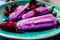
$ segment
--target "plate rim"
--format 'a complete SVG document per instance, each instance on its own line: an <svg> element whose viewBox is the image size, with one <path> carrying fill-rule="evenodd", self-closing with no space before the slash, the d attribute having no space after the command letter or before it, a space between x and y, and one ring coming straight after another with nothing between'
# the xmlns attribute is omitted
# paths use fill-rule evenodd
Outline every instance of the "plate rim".
<svg viewBox="0 0 60 40"><path fill-rule="evenodd" d="M15 36L13 37L11 36L0 33L0 35L8 38L18 39L22 39L22 38L15 38L17 37ZM0 5L1 6L9 4L13 2L17 2L19 1L12 1L12 2L8 2L4 4ZM60 31L60 27L57 31L59 32L55 34L50 36L44 37L45 38L53 36L59 33L60 33L59 29ZM51 6L51 3L46 2L42 1L42 3L50 4ZM28 38L29 39L43 39L41 38ZM24 39L28 39L27 38L23 38ZM55 5L55 4L54 3L54 5ZM59 7L58 6L58 8L59 8Z"/></svg>

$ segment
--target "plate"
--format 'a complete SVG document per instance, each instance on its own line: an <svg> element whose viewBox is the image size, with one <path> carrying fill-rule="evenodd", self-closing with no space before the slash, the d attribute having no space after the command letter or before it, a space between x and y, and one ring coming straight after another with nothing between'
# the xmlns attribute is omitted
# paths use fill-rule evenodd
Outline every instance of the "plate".
<svg viewBox="0 0 60 40"><path fill-rule="evenodd" d="M0 35L8 38L21 39L41 39L51 37L56 35L60 33L60 25L59 27L48 30L44 31L31 32L26 32L20 33L16 33L4 31L0 29ZM19 5L24 5L30 1L11 1L13 2L8 2L2 5L0 5L0 22L1 24L4 20L9 19L5 17L3 13L4 6L5 7L9 5L14 4L15 4L15 3ZM59 17L60 15L60 8L59 7L55 5L55 7L54 12L58 12L57 17ZM44 3L47 7L51 5L54 5L46 2L38 2L38 5L40 3ZM60 22L60 21L59 20L59 22Z"/></svg>

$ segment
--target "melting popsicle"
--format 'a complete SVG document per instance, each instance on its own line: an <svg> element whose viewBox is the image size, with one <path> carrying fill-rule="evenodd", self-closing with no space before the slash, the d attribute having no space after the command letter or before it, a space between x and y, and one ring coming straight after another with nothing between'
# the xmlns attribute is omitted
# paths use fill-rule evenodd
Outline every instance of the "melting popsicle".
<svg viewBox="0 0 60 40"><path fill-rule="evenodd" d="M57 20L55 20L60 18L55 18L52 14L48 14L46 15L34 17L27 19L22 20L17 23L17 27L21 30L28 30L41 28L53 28L57 26Z"/></svg>
<svg viewBox="0 0 60 40"><path fill-rule="evenodd" d="M9 20L17 20L15 19L19 20L25 12L24 11L28 6L29 3L24 6L19 6L14 12L9 15Z"/></svg>
<svg viewBox="0 0 60 40"><path fill-rule="evenodd" d="M36 11L36 12L32 10L32 11L30 11L25 14L22 16L22 19L27 19L27 18L30 18L36 16L35 14L38 14L37 16L40 15L41 16L42 15L48 14L51 11L49 10L50 8L53 8L54 7L54 5L51 6L48 6L48 8L45 7L39 7L35 9ZM49 9L48 9L49 8ZM36 13L37 12L37 13Z"/></svg>
<svg viewBox="0 0 60 40"><path fill-rule="evenodd" d="M42 15L48 14L50 11L48 8L44 7L41 7L34 9L38 12L40 12L36 14ZM22 18L23 19L31 18L31 17L35 16L35 11L31 10L33 11L30 11L23 15ZM37 15L37 16L38 16L39 15Z"/></svg>

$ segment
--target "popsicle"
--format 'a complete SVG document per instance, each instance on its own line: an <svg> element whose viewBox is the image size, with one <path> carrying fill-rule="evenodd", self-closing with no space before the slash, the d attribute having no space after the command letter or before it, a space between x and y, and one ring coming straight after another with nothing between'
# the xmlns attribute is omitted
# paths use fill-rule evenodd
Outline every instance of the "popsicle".
<svg viewBox="0 0 60 40"><path fill-rule="evenodd" d="M29 3L28 3L24 6L19 6L14 12L9 15L9 20L15 20L17 21L18 20L21 19L22 15L26 12L24 10L27 8ZM16 20L16 19L17 19L17 20Z"/></svg>
<svg viewBox="0 0 60 40"><path fill-rule="evenodd" d="M38 16L40 15L41 16L42 15L48 14L49 12L53 12L53 9L54 9L53 7L54 7L54 5L51 6L48 6L48 8L44 7L41 6L33 10L36 10L36 12L32 10L32 11L30 11L28 12L22 16L22 19L27 19L27 18L30 18L33 17L37 15ZM52 8L52 10L51 11L49 9L51 9ZM38 12L36 13L36 12ZM36 15L35 14L36 14ZM38 14L38 15L37 14Z"/></svg>
<svg viewBox="0 0 60 40"><path fill-rule="evenodd" d="M27 19L22 20L17 23L17 27L21 30L28 30L37 29L40 28L38 29L43 28L52 28L56 27L57 23L57 19L58 19L60 18L55 18L52 14L48 14L46 15L34 17Z"/></svg>
<svg viewBox="0 0 60 40"><path fill-rule="evenodd" d="M41 7L34 9L38 12L40 12L36 14L42 15L48 14L50 11L48 8L44 7ZM23 19L31 18L31 17L35 16L35 11L31 10L33 11L30 11L23 15L22 18ZM38 16L39 15L37 15L37 16Z"/></svg>

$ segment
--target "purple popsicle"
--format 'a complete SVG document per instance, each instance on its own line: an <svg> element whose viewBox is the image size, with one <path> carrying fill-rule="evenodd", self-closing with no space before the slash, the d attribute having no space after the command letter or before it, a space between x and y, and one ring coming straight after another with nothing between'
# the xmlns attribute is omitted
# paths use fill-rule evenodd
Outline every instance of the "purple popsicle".
<svg viewBox="0 0 60 40"><path fill-rule="evenodd" d="M57 23L57 21L55 17L51 14L48 14L46 15L34 17L27 19L22 20L17 23L17 27L21 30L28 30L40 28L48 28L55 27Z"/></svg>
<svg viewBox="0 0 60 40"><path fill-rule="evenodd" d="M36 14L42 15L47 14L51 11L47 8L45 7L41 7L34 9L38 12L40 12ZM35 16L35 12L33 10L31 11L30 11L22 16L22 19L25 19L30 18L34 16Z"/></svg>
<svg viewBox="0 0 60 40"><path fill-rule="evenodd" d="M40 7L35 9L41 14L38 15L42 15L47 14L51 11L47 8L45 7Z"/></svg>
<svg viewBox="0 0 60 40"><path fill-rule="evenodd" d="M31 18L31 17L35 16L34 13L36 12L32 11L29 11L29 12L23 15L22 18L23 19Z"/></svg>
<svg viewBox="0 0 60 40"><path fill-rule="evenodd" d="M14 12L9 15L9 20L16 20L20 19L25 12L24 10L29 6L27 5L23 6L19 6Z"/></svg>

